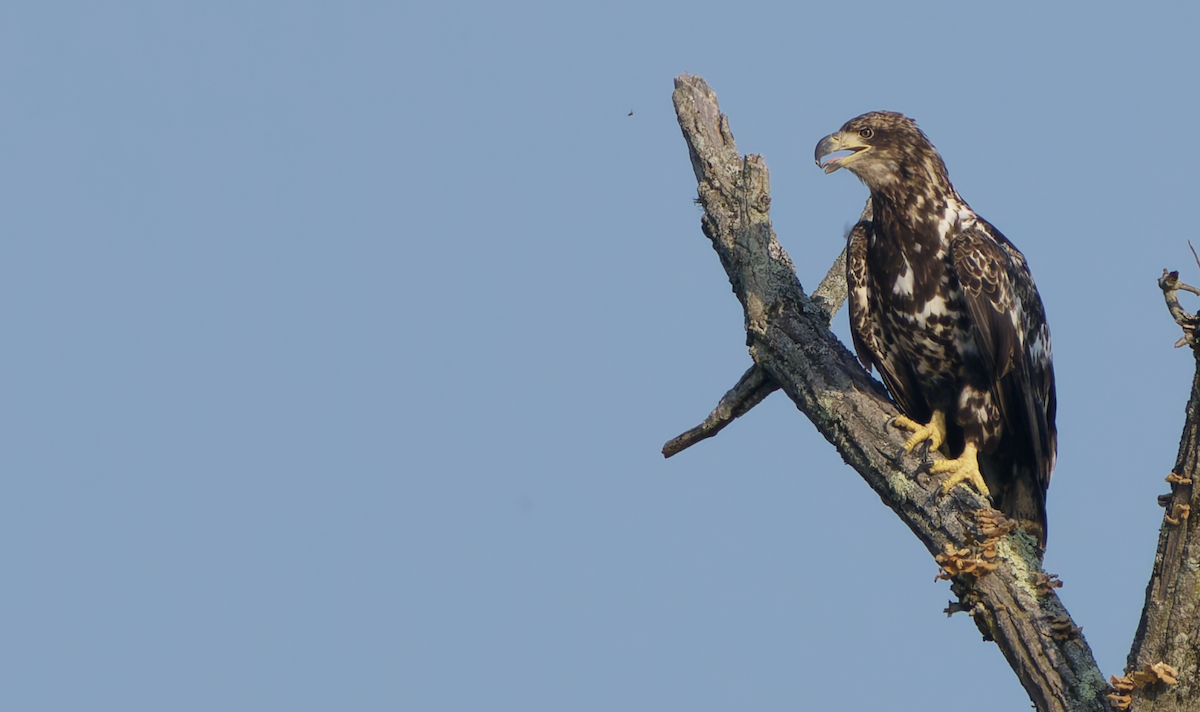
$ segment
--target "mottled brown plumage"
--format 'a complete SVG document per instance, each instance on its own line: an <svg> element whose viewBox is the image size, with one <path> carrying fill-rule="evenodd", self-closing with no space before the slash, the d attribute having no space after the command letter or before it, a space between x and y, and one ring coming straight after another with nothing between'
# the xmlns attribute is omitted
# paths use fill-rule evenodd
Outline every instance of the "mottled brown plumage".
<svg viewBox="0 0 1200 712"><path fill-rule="evenodd" d="M876 368L906 419L900 424L916 432L908 447L925 440L954 461L933 471L951 472L977 455L978 474L952 477L950 481L973 480L1005 515L1022 521L1045 547L1045 496L1056 458L1055 391L1049 332L1040 296L1022 254L997 229L974 213L953 187L940 155L912 119L893 112L872 112L853 119L818 144L815 159L828 173L845 166L870 188L870 215L853 227L848 238L847 270L850 318L855 349L866 368ZM929 431L944 417L943 433L932 433L916 426L929 423ZM843 150L851 153L820 162L823 157Z"/></svg>

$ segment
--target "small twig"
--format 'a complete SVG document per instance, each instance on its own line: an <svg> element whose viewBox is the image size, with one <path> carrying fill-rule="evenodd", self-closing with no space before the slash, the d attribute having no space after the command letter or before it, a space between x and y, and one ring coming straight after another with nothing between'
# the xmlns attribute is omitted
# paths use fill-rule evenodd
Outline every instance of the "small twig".
<svg viewBox="0 0 1200 712"><path fill-rule="evenodd" d="M1197 255L1196 249L1195 249L1190 240L1189 239L1188 243L1191 250L1196 261L1198 269L1200 269L1200 255Z"/></svg>
<svg viewBox="0 0 1200 712"><path fill-rule="evenodd" d="M714 436L735 419L745 414L779 387L761 367L755 364L745 373L734 387L725 394L716 407L702 423L666 443L662 450L663 457L668 458L703 440Z"/></svg>

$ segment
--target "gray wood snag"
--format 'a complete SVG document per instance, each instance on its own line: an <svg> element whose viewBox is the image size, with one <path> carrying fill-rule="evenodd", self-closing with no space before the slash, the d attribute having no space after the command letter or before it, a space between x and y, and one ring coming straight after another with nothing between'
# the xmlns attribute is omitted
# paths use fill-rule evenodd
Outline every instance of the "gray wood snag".
<svg viewBox="0 0 1200 712"><path fill-rule="evenodd" d="M1200 536L1190 510L1200 507L1195 481L1200 453L1200 350L1196 318L1178 306L1177 291L1196 291L1166 273L1161 284L1169 306L1197 357L1197 374L1166 508L1154 570L1126 676L1105 681L1082 634L1055 592L1059 582L1044 572L1035 542L973 491L959 486L942 497L937 479L922 474L919 459L903 452L904 435L884 424L898 412L886 392L830 330L830 321L847 297L843 255L811 297L802 288L791 260L776 238L770 219L769 174L761 155L740 156L726 116L720 112L716 96L701 77L683 75L675 79L673 101L697 181L703 233L709 238L743 308L751 365L703 423L667 443L662 450L667 458L715 434L776 390L782 390L930 551L959 601L946 610L970 614L986 640L995 641L1038 710L1045 712L1124 709L1165 711L1200 710L1200 675L1197 671L1200 638Z"/></svg>

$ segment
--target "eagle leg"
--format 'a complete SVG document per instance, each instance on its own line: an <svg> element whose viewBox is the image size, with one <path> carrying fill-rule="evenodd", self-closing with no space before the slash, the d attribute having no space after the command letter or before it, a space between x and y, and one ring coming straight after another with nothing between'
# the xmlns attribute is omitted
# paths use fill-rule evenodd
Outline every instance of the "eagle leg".
<svg viewBox="0 0 1200 712"><path fill-rule="evenodd" d="M946 437L945 414L935 410L929 424L921 424L903 415L899 415L888 422L896 427L914 433L904 444L904 451L911 453L918 445L924 444L924 456L927 460L930 453L940 448Z"/></svg>
<svg viewBox="0 0 1200 712"><path fill-rule="evenodd" d="M983 497L990 497L990 493L979 470L976 444L968 442L960 456L953 460L942 460L934 463L930 468L930 474L950 473L949 477L941 483L941 490L943 494L948 493L955 485L965 482L970 482Z"/></svg>

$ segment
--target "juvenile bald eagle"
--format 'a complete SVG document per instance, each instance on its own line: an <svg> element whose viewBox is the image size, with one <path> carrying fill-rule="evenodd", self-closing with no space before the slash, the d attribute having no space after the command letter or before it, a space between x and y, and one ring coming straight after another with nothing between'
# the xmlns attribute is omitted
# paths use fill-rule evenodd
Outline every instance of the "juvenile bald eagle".
<svg viewBox="0 0 1200 712"><path fill-rule="evenodd" d="M857 356L867 369L876 368L903 415L892 422L913 433L904 448L938 450L947 458L933 463L930 472L947 473L942 492L967 481L1010 518L1016 519L1045 546L1046 529L1045 496L1056 460L1055 387L1049 332L1042 303L1023 255L998 230L974 212L951 185L943 159L914 121L897 112L871 112L853 119L818 143L814 158L827 174L846 167L870 189L870 213L848 235L847 262L850 319ZM823 157L850 151L822 162Z"/></svg>

